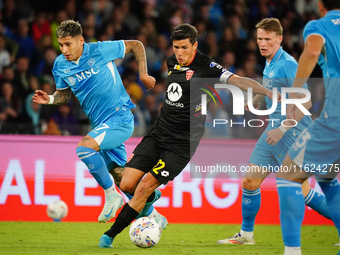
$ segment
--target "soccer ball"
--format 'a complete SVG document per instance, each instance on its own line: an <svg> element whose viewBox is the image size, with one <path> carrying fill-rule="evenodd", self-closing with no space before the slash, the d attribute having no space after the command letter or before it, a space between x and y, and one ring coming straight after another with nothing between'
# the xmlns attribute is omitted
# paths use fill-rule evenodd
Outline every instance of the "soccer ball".
<svg viewBox="0 0 340 255"><path fill-rule="evenodd" d="M141 217L132 223L129 231L129 235L131 240L136 246L145 248L153 246L159 242L161 234L161 231L159 226L156 222L156 221L147 217Z"/></svg>
<svg viewBox="0 0 340 255"><path fill-rule="evenodd" d="M68 208L66 203L64 201L60 200L56 201L54 201L49 203L47 206L47 215L51 218L56 221L59 221L67 216L68 212Z"/></svg>

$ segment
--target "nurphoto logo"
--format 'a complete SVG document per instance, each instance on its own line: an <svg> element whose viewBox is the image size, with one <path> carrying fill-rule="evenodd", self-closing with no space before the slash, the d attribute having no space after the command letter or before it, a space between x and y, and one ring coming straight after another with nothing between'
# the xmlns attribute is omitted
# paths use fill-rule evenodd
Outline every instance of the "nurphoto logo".
<svg viewBox="0 0 340 255"><path fill-rule="evenodd" d="M281 87L281 115L286 115L286 109L288 104L293 104L305 115L312 115L302 104L309 101L311 97L311 93L308 89L287 87ZM244 115L245 111L244 107L245 101L244 95L242 90L234 85L224 84L216 84L214 89L208 85L212 91L216 94L222 106L221 100L215 89L227 89L230 91L233 101L233 115ZM275 112L278 106L278 88L272 88L273 93L273 97L272 104L270 109L262 110L256 109L253 105L253 98L252 88L248 88L247 104L250 112L255 115L262 116L269 115ZM249 119L246 124L246 119L242 122L232 122L232 120L222 119L213 119L213 126L220 125L224 125L230 122L231 128L233 125L242 125L245 127L247 123L249 127L261 127L264 125L264 121L261 119ZM207 105L208 101L207 96L208 95L212 98L215 104L217 104L212 94L208 91L203 89L207 93L201 95L201 110L200 114L205 115L207 114ZM288 98L289 93L294 93L305 94L305 98L291 99ZM287 120L283 120L281 124L286 127L291 127L297 125L297 121L293 119L288 120L294 122L293 126L283 124ZM265 119L274 126L274 121L279 121L279 119Z"/></svg>

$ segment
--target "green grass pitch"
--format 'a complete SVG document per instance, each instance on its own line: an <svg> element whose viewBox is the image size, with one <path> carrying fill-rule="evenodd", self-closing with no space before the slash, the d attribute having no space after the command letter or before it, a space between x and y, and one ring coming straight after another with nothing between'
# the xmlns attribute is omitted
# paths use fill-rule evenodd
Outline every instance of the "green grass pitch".
<svg viewBox="0 0 340 255"><path fill-rule="evenodd" d="M113 244L114 248L110 249L97 248L100 237L112 224L87 223L51 222L0 222L0 254L4 255L19 254L30 254L35 255L44 254L68 254L72 255L99 254L122 255L139 254L157 255L190 254L194 255L221 254L264 255L283 254L283 245L281 234L280 226L266 225L255 225L255 235L256 245L224 245L215 243L217 240L227 238L239 231L240 225L231 225L183 224L171 224L163 231L159 244L151 248L139 248L133 245L130 240L128 234L128 228L116 237ZM302 231L302 240L303 254L310 255L315 254L319 255L332 254L337 254L339 248L332 245L338 241L336 227L328 226L303 226Z"/></svg>

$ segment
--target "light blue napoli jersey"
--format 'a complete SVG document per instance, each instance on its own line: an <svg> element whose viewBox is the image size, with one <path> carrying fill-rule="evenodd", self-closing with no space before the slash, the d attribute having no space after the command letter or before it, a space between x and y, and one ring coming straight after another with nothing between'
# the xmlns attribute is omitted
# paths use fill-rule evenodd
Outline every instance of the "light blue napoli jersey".
<svg viewBox="0 0 340 255"><path fill-rule="evenodd" d="M266 61L264 70L263 71L263 85L267 88L272 90L275 86L281 94L281 87L292 87L298 64L294 58L286 52L280 47L276 53L274 57L269 63ZM282 120L286 119L286 115L281 115L281 103L278 103L276 108L274 112L269 115L270 119L279 119L280 121L273 122L274 125L267 125L267 130L280 126ZM298 124L296 127L298 130L302 130L313 122L310 116L305 116ZM269 110L272 106L272 100L265 96L266 105ZM305 84L303 88L308 89L307 84Z"/></svg>
<svg viewBox="0 0 340 255"><path fill-rule="evenodd" d="M69 61L62 55L58 56L56 60L52 71L55 79L57 89L62 90L70 87L72 91L79 101L82 108L90 120L93 128L113 116L117 117L117 121L126 114L124 113L135 107L125 89L119 74L113 60L124 57L125 51L125 45L123 41L104 41L106 42L88 43L84 43L83 53L78 62L73 61Z"/></svg>
<svg viewBox="0 0 340 255"><path fill-rule="evenodd" d="M314 20L307 23L304 30L304 40L310 35L315 34L322 36L324 40L324 46L322 52L319 57L318 62L322 70L323 74L325 90L326 91L325 98L324 108L319 117L331 117L340 116L340 68L340 11L336 10L328 12L324 17L318 20Z"/></svg>

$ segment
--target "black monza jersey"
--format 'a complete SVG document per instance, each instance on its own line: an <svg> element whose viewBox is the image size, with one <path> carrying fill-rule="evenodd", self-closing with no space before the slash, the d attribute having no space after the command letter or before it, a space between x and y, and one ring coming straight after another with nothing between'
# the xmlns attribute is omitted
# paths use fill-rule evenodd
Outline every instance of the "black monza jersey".
<svg viewBox="0 0 340 255"><path fill-rule="evenodd" d="M161 109L160 116L158 117L149 133L149 135L158 141L160 147L174 152L185 157L191 157L194 153L204 132L205 116L196 111L201 108L201 94L206 92L199 88L203 86L207 87L201 83L199 78L204 78L205 82L209 78L209 82L212 87L218 82L223 72L228 72L223 67L215 62L210 58L198 51L197 51L193 60L188 66L180 66L177 61L175 55L170 56L167 61L168 68L167 89L164 103Z"/></svg>

